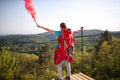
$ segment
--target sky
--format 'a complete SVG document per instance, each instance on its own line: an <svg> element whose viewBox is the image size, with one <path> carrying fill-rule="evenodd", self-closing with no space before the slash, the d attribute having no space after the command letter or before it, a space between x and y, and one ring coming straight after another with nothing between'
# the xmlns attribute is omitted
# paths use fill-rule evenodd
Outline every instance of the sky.
<svg viewBox="0 0 120 80"><path fill-rule="evenodd" d="M74 32L74 30L78 30L81 28L79 27L84 27L85 30L98 29L103 30L116 31L120 31L120 0L33 0L33 4L36 10L37 23L42 26L49 28L53 30L59 30L59 26L61 22L65 22L68 28L71 28ZM41 29L37 27L31 16L27 11L25 8L24 4L24 0L0 0L0 35L11 34L36 34L46 32L46 31Z"/></svg>

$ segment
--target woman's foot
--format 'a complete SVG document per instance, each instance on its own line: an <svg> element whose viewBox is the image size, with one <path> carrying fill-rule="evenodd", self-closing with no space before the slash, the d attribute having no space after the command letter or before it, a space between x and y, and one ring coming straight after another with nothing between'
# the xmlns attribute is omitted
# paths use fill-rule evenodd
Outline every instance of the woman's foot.
<svg viewBox="0 0 120 80"><path fill-rule="evenodd" d="M67 76L66 75L65 80L71 80L70 77L71 76Z"/></svg>
<svg viewBox="0 0 120 80"><path fill-rule="evenodd" d="M63 80L60 78L55 78L55 80Z"/></svg>

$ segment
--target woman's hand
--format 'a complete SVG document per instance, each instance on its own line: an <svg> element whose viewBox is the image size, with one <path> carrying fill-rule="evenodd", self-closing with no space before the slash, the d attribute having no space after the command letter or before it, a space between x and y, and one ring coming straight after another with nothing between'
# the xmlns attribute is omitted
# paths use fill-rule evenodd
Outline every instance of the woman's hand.
<svg viewBox="0 0 120 80"><path fill-rule="evenodd" d="M37 27L40 28L40 24L39 26L37 22L36 23Z"/></svg>
<svg viewBox="0 0 120 80"><path fill-rule="evenodd" d="M41 26L36 22L37 27L45 30L53 34L54 34L54 31L48 28Z"/></svg>

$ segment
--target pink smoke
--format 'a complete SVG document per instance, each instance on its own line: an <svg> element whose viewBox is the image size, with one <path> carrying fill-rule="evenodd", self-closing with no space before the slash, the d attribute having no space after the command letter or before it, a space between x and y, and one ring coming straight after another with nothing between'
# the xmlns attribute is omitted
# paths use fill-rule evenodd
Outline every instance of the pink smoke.
<svg viewBox="0 0 120 80"><path fill-rule="evenodd" d="M36 22L36 13L35 9L33 5L33 0L24 0L25 2L25 7L27 10L31 15L35 22Z"/></svg>

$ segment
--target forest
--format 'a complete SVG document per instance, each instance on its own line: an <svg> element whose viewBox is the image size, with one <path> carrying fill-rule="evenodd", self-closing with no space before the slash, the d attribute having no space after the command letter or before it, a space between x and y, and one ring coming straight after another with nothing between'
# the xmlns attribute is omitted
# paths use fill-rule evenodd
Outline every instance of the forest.
<svg viewBox="0 0 120 80"><path fill-rule="evenodd" d="M50 80L57 77L57 65L54 64L54 49L55 49L57 45L57 41L55 38L55 36L50 37L50 36L47 32L46 34L38 35L40 34L32 35L18 35L4 36L0 36L0 80ZM96 80L120 80L120 32L115 33L113 34L107 30L105 31L100 31L98 35L92 35L94 36L84 34L83 41L83 54L81 51L82 46L81 45L81 36L78 36L81 34L77 34L76 37L75 54L73 55L74 59L74 61L71 65L72 70L72 74L81 72L89 76L90 76ZM66 74L66 68L64 62L63 63L63 76L67 75ZM48 38L45 37L47 36Z"/></svg>

